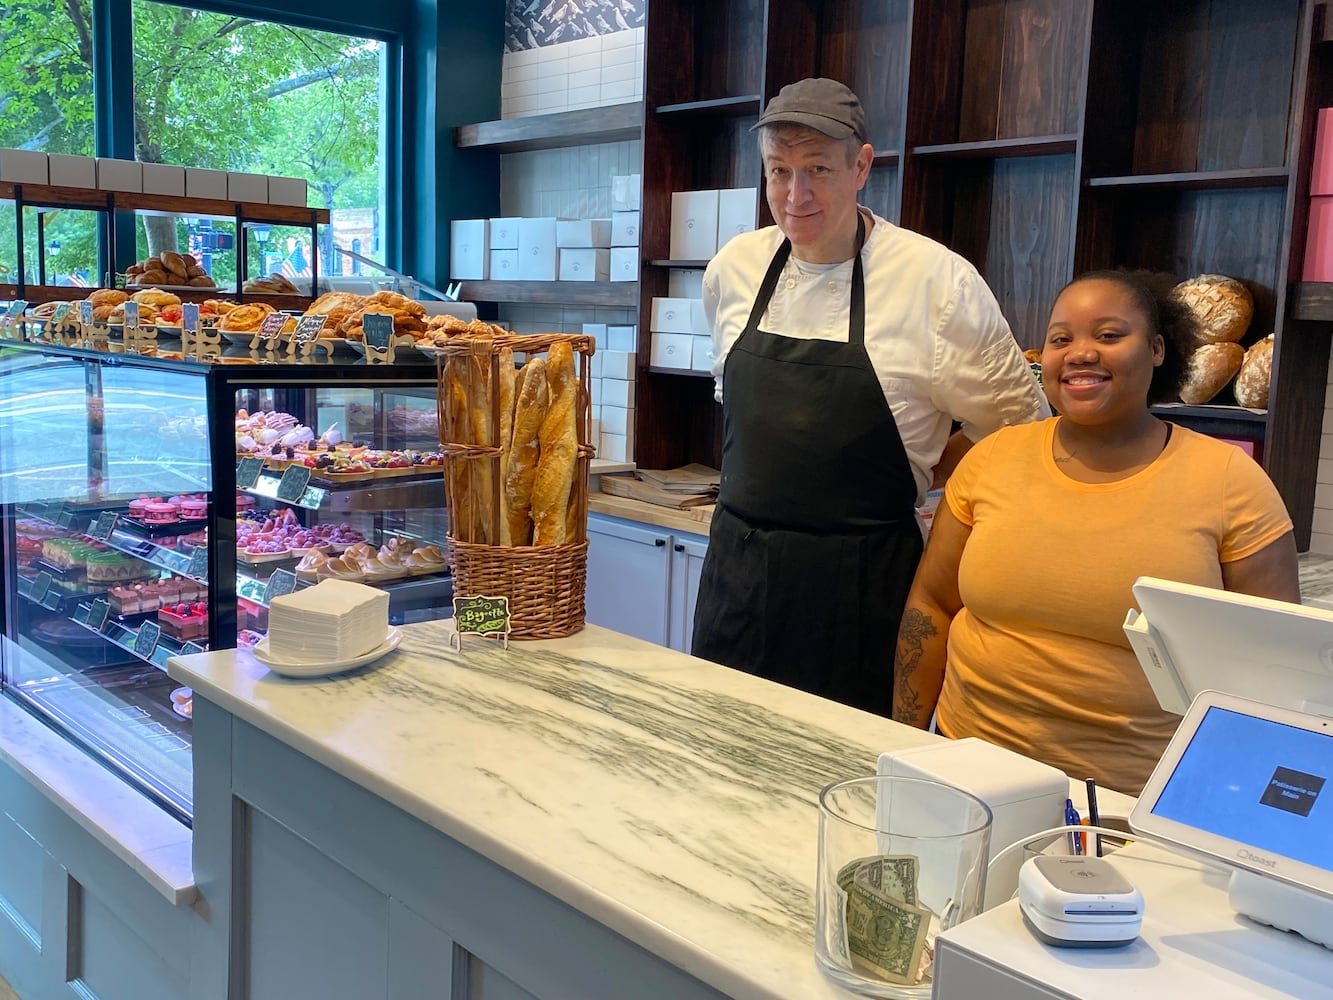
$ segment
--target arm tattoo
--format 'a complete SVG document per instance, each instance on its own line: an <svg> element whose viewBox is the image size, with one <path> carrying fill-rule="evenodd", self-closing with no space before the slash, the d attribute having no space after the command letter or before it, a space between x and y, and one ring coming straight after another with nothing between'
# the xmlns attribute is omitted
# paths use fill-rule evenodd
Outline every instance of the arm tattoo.
<svg viewBox="0 0 1333 1000"><path fill-rule="evenodd" d="M908 608L904 613L900 624L895 665L895 693L893 717L900 721L917 720L921 711L920 696L910 681L920 663L925 641L939 634L931 619L915 608Z"/></svg>

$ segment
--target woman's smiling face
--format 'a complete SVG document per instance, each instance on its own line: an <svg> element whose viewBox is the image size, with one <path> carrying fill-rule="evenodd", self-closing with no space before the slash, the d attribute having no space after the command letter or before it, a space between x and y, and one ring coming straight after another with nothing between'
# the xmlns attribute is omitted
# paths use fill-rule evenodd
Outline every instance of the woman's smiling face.
<svg viewBox="0 0 1333 1000"><path fill-rule="evenodd" d="M1150 332L1150 320L1129 289L1112 280L1098 278L1075 282L1061 293L1052 309L1042 354L1042 381L1053 409L1078 424L1101 425L1140 417L1145 409L1154 368L1162 362L1165 347L1161 334Z"/></svg>

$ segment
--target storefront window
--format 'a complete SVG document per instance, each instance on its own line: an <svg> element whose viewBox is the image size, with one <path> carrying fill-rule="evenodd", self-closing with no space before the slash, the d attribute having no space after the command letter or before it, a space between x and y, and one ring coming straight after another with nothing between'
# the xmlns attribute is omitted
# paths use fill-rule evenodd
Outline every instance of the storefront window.
<svg viewBox="0 0 1333 1000"><path fill-rule="evenodd" d="M133 2L135 125L137 156L143 161L301 179L307 182L307 205L331 210L332 223L320 233L321 270L329 270L335 245L349 248L355 238L380 260L382 201L385 184L381 152L385 123L384 74L387 46L380 41L139 0ZM309 231L272 232L269 239L251 247L250 275L281 272L293 280L309 276L311 252ZM146 256L168 249L199 251L219 227L218 220L143 216L138 249ZM230 285L236 271L235 253L220 248L208 254L207 266L219 285Z"/></svg>

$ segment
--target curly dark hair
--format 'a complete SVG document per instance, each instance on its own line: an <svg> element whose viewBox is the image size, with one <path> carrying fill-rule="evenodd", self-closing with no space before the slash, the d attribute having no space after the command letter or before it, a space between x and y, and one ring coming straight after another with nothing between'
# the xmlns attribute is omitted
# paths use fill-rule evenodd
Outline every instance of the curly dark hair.
<svg viewBox="0 0 1333 1000"><path fill-rule="evenodd" d="M1077 276L1060 290L1061 295L1070 286L1089 280L1101 280L1115 283L1129 293L1132 300L1148 320L1148 334L1162 336L1164 343L1164 357L1162 363L1154 369L1147 395L1147 403L1151 405L1178 400L1185 380L1190 360L1197 344L1198 323L1192 310L1170 294L1178 281L1170 274L1146 270L1107 269L1086 272Z"/></svg>

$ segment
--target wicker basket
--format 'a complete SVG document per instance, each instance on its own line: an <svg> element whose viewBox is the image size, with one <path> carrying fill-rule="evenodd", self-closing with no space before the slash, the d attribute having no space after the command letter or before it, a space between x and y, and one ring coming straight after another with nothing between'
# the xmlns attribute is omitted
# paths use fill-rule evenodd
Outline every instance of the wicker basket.
<svg viewBox="0 0 1333 1000"><path fill-rule="evenodd" d="M530 336L505 336L487 340L458 337L441 346L437 355L437 403L445 463L445 478L450 520L448 546L455 593L464 596L508 597L512 639L560 638L578 631L585 621L588 477L589 463L594 451L588 441L591 429L588 357L595 351L591 336L546 334ZM445 399L445 365L453 358L474 358L489 366L489 386L499 385L500 352L507 347L516 354L539 354L560 342L569 343L575 355L579 387L576 407L577 451L570 502L570 523L577 526L578 535L559 545L507 546L455 537L464 533L454 514L464 508L458 497L464 488L475 495L485 481L483 463L489 463L491 488L481 496L486 537L499 538L501 447L459 442ZM488 393L492 428L500 428L499 392ZM474 364L464 368L465 379L476 379Z"/></svg>

